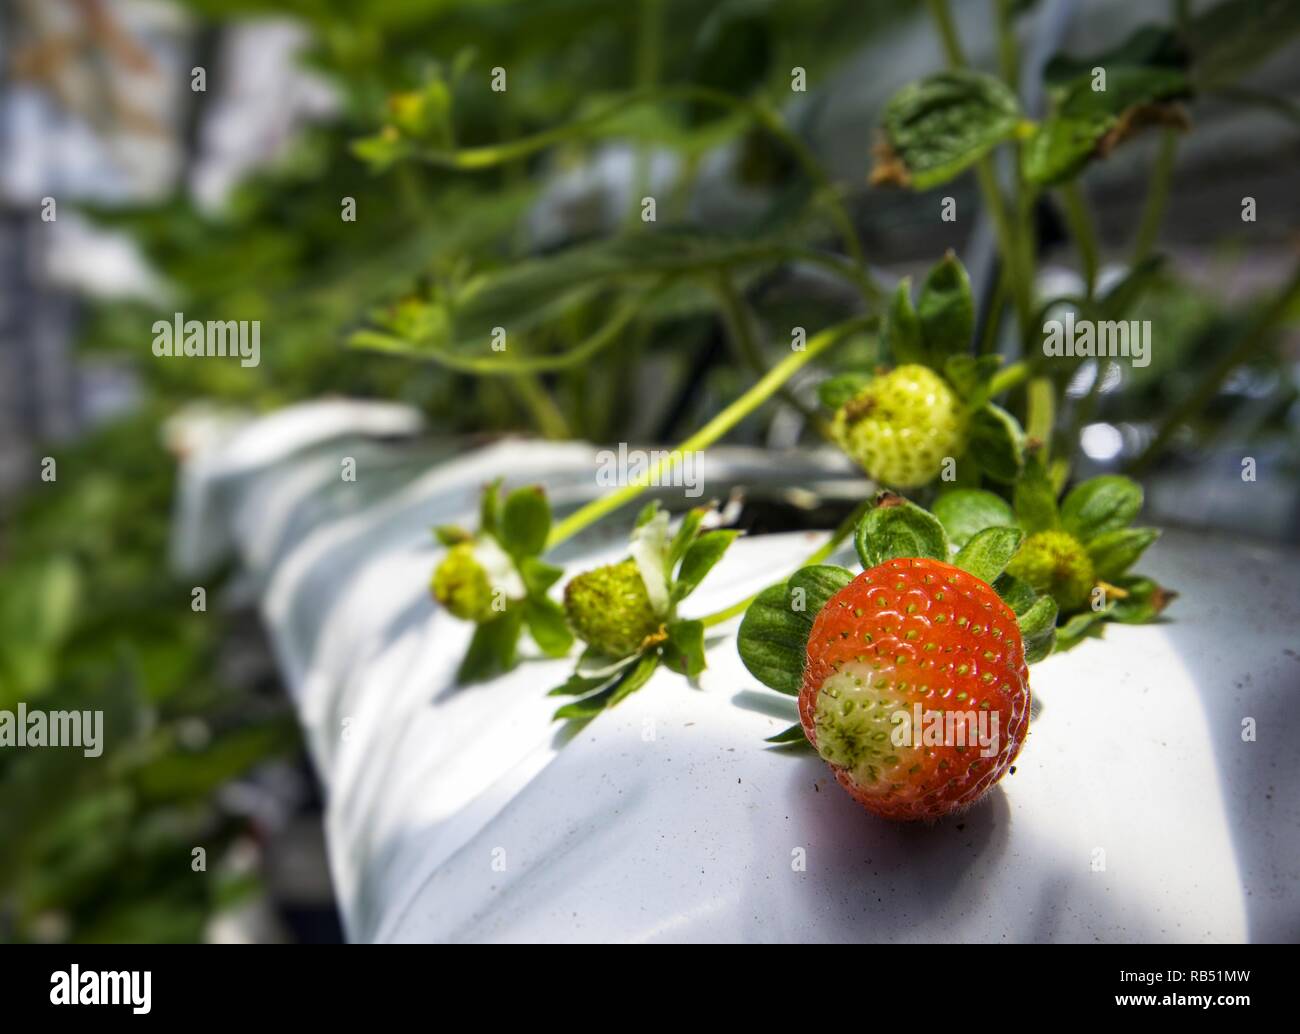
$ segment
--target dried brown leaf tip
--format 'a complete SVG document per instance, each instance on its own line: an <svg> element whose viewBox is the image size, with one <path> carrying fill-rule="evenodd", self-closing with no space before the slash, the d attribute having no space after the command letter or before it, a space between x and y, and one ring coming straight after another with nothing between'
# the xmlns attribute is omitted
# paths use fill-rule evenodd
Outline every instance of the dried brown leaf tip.
<svg viewBox="0 0 1300 1034"><path fill-rule="evenodd" d="M1101 158L1107 158L1116 147L1145 128L1161 126L1186 132L1191 126L1191 120L1183 105L1175 103L1152 103L1135 105L1126 109L1112 128L1100 138L1096 146L1096 155Z"/></svg>
<svg viewBox="0 0 1300 1034"><path fill-rule="evenodd" d="M887 138L883 135L878 135L872 150L873 164L869 179L869 185L873 187L882 186L895 186L905 188L911 185L911 174L904 162Z"/></svg>
<svg viewBox="0 0 1300 1034"><path fill-rule="evenodd" d="M1157 586L1150 597L1150 602L1156 613L1160 613L1164 611L1170 603L1178 597L1179 593Z"/></svg>

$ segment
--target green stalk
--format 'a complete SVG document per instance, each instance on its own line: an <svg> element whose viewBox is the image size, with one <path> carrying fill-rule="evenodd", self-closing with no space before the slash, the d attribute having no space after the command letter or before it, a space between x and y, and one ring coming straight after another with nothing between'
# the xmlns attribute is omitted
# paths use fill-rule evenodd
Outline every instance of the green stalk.
<svg viewBox="0 0 1300 1034"><path fill-rule="evenodd" d="M670 283L666 274L664 280L641 298L629 298L613 314L607 322L578 344L563 353L510 358L504 354L466 355L453 346L442 345L426 340L410 340L375 329L363 329L349 336L350 347L434 362L460 372L491 376L508 376L524 373L552 372L577 368L614 343L639 309ZM729 261L700 262L674 270L672 275L703 274L725 271L735 265L775 261L804 261L820 266L859 288L863 285L858 270L841 256L827 252L775 243L760 243L733 255Z"/></svg>
<svg viewBox="0 0 1300 1034"><path fill-rule="evenodd" d="M1014 29L1014 0L996 0L998 48L1000 70L1003 80L1014 93L1019 93L1019 66L1018 43Z"/></svg>
<svg viewBox="0 0 1300 1034"><path fill-rule="evenodd" d="M657 85L663 52L663 0L640 0L638 10L638 30L635 79L637 87L644 89Z"/></svg>
<svg viewBox="0 0 1300 1034"><path fill-rule="evenodd" d="M739 357L757 376L762 377L768 370L753 330L753 314L736 288L733 278L724 270L717 276L716 289L728 335ZM788 385L782 385L779 391L782 400L795 409L824 437L829 438L829 431L820 416L795 396Z"/></svg>
<svg viewBox="0 0 1300 1034"><path fill-rule="evenodd" d="M1178 131L1174 129L1165 129L1162 135L1156 161L1152 171L1147 197L1137 234L1132 263L1135 266L1148 256L1153 247L1161 226L1168 197L1178 142Z"/></svg>
<svg viewBox="0 0 1300 1034"><path fill-rule="evenodd" d="M1017 297L1017 310L1021 317L1022 346L1027 348L1034 325L1028 319L1033 303L1033 283L1036 264L1036 247L1034 217L1035 192L1026 185L1022 171L1022 147L1018 138L1012 141L1013 194L1017 216L1013 239L1017 248L1018 284L1021 289ZM1019 95L1019 67L1018 42L1015 34L1013 5L1011 0L996 0L996 13L999 57L1002 77L1013 94Z"/></svg>
<svg viewBox="0 0 1300 1034"><path fill-rule="evenodd" d="M1094 296L1099 263L1099 247L1086 201L1076 181L1070 181L1061 188L1067 221L1081 260L1086 287L1086 296L1091 301Z"/></svg>
<svg viewBox="0 0 1300 1034"><path fill-rule="evenodd" d="M1024 254L1001 192L992 160L986 155L975 164L975 173L980 190L993 222L1003 260L1009 274L1009 281L1022 339L1027 342L1031 327L1032 307L1032 288L1028 271L1024 268ZM953 69L966 68L966 61L947 0L926 0L937 29L949 66Z"/></svg>
<svg viewBox="0 0 1300 1034"><path fill-rule="evenodd" d="M1008 272L1005 268L1000 271L994 286L994 292L990 300L987 314L978 345L978 355L992 354L997 351L999 330L1001 326L1003 310L1006 304Z"/></svg>
<svg viewBox="0 0 1300 1034"><path fill-rule="evenodd" d="M663 35L662 0L640 0L638 10L635 82L637 88L642 91L653 89L657 84L661 62ZM645 227L640 218L640 200L649 188L652 151L648 143L643 143L639 149L636 158L631 210L628 215L628 223L637 229Z"/></svg>
<svg viewBox="0 0 1300 1034"><path fill-rule="evenodd" d="M375 330L361 330L352 335L349 341L351 347L399 355L414 359L426 359L455 370L472 374L509 376L570 369L583 365L589 359L614 343L647 299L639 296L626 301L618 307L608 321L581 343L569 351L556 355L544 355L513 359L500 354L473 356L461 355L452 349L421 348L419 342L414 346L405 339Z"/></svg>
<svg viewBox="0 0 1300 1034"><path fill-rule="evenodd" d="M510 378L509 383L530 413L541 434L549 440L564 440L572 437L571 431L564 415L550 394L535 375L527 374L519 374Z"/></svg>
<svg viewBox="0 0 1300 1034"><path fill-rule="evenodd" d="M938 30L944 51L949 64L953 68L965 67L966 61L947 0L927 0L928 7Z"/></svg>
<svg viewBox="0 0 1300 1034"><path fill-rule="evenodd" d="M1014 363L999 371L990 379L988 389L990 398L994 398L1015 387L1027 380L1030 372L1029 364L1022 360Z"/></svg>
<svg viewBox="0 0 1300 1034"><path fill-rule="evenodd" d="M830 213L847 253L859 269L860 284L864 293L872 303L882 298L882 292L869 273L861 244L851 219L827 173L810 149L786 125L778 113L763 105L707 87L676 85L637 90L594 113L566 124L509 142L451 151L422 151L419 158L437 166L466 171L485 169L524 157L593 131L613 117L641 104L674 101L696 102L723 108L747 116L784 145L827 201Z"/></svg>
<svg viewBox="0 0 1300 1034"><path fill-rule="evenodd" d="M1030 380L1027 387L1027 403L1026 436L1042 443L1044 461L1050 454L1052 432L1055 416L1055 396L1052 381L1047 376L1037 376Z"/></svg>
<svg viewBox="0 0 1300 1034"><path fill-rule="evenodd" d="M839 525L825 544L806 558L799 568L820 564L827 560L854 531L859 520L874 504L874 499L862 500ZM757 593L729 607L700 619L705 627L713 627L745 612L759 594Z"/></svg>
<svg viewBox="0 0 1300 1034"><path fill-rule="evenodd" d="M605 516L633 501L648 487L674 468L685 454L701 450L716 442L765 402L800 369L854 331L864 329L875 321L872 317L857 317L823 330L808 341L804 349L793 353L774 366L764 377L639 478L616 491L592 501L554 526L547 544L549 550Z"/></svg>
<svg viewBox="0 0 1300 1034"><path fill-rule="evenodd" d="M1236 368L1251 359L1260 348L1270 340L1270 332L1286 315L1290 307L1300 296L1300 265L1293 272L1287 284L1278 294L1245 328L1237 342L1205 375L1195 390L1165 416L1154 438L1146 448L1129 466L1129 471L1135 474L1145 470L1186 420L1204 408L1213 398L1229 374Z"/></svg>

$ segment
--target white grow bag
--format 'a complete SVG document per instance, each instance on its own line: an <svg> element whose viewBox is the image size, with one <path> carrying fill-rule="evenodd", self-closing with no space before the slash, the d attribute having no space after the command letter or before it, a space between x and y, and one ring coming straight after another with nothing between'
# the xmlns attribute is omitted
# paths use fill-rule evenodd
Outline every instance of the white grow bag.
<svg viewBox="0 0 1300 1034"><path fill-rule="evenodd" d="M1295 941L1300 934L1300 751L1300 621L1298 556L1218 538L1169 533L1144 558L1142 569L1182 594L1159 626L1107 626L1104 637L1039 664L1031 674L1039 709L1015 771L976 809L929 827L891 825L864 812L838 788L820 759L766 748L761 740L794 721L792 702L759 686L737 659L733 625L716 630L698 686L661 669L646 687L566 741L545 691L565 678L573 662L532 658L493 683L457 688L452 679L471 629L436 609L427 587L439 550L429 530L438 523L474 524L480 486L499 474L512 483L544 482L558 505L596 495L592 448L511 441L422 467L410 448L366 439L408 431L419 422L390 408L338 402L295 407L197 452L187 463L176 531L177 565L190 572L219 558L215 543L235 548L255 588L327 794L327 845L346 930L353 940L818 941ZM795 568L824 536L795 534L740 539L689 602L688 617L721 609ZM846 476L838 462L723 450L706 462L706 497L754 479L793 484ZM558 556L573 571L621 557L628 514L566 545ZM340 482L343 456L357 459L357 483Z"/></svg>

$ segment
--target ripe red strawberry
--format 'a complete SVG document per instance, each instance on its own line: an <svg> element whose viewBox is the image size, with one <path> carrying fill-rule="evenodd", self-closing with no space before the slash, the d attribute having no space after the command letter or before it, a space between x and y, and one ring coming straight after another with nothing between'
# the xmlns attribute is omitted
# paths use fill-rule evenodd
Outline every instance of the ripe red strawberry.
<svg viewBox="0 0 1300 1034"><path fill-rule="evenodd" d="M931 559L890 559L860 575L833 596L815 618L807 645L807 658L799 700L800 719L807 737L832 767L840 784L870 812L895 820L933 819L970 806L1003 776L1021 749L1030 724L1028 675L1021 636L1014 614L987 583L952 565ZM922 720L917 728L915 705L920 705ZM908 715L905 729L898 713Z"/></svg>

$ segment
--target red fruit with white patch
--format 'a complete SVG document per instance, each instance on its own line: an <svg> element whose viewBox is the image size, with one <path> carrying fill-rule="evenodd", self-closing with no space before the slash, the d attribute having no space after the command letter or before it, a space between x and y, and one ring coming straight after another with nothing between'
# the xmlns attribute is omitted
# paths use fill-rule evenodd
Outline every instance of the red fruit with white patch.
<svg viewBox="0 0 1300 1034"><path fill-rule="evenodd" d="M839 783L870 812L894 820L932 820L968 807L990 790L1014 762L1028 733L1030 697L1023 643L1015 615L988 584L956 566L926 558L893 559L864 572L828 600L812 625L799 701L800 719L808 739L832 768Z"/></svg>

